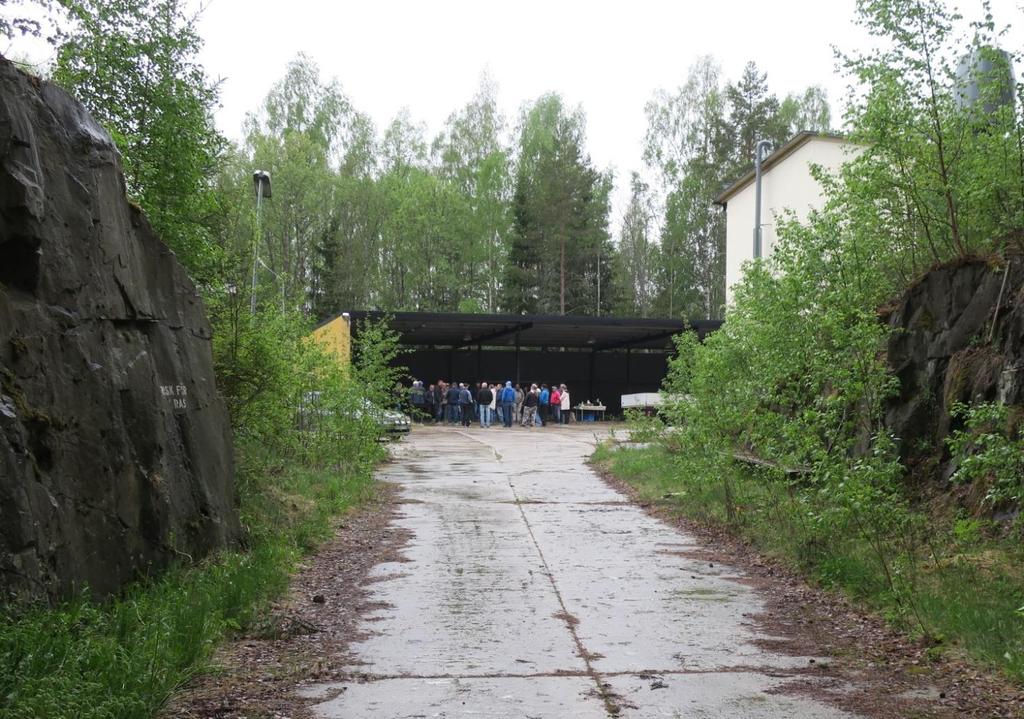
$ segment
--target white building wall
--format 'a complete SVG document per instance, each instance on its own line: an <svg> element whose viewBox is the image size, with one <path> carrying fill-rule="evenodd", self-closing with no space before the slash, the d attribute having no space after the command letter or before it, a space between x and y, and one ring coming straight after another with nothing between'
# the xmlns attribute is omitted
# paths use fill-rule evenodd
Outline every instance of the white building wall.
<svg viewBox="0 0 1024 719"><path fill-rule="evenodd" d="M821 186L811 175L811 165L819 165L832 172L837 172L849 156L851 145L837 138L825 137L812 137L790 154L769 167L762 175L762 255L768 258L777 243L776 217L787 209L792 210L800 221L805 221L812 209L821 209L825 200ZM734 285L742 278L742 265L753 258L753 241L755 186L753 180L726 201L726 263L727 303L732 304Z"/></svg>

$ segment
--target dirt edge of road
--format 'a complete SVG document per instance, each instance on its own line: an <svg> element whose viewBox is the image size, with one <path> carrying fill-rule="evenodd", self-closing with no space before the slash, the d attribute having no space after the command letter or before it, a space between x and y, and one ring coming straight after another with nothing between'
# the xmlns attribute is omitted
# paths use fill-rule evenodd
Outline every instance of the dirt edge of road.
<svg viewBox="0 0 1024 719"><path fill-rule="evenodd" d="M305 699L295 692L303 686L338 681L350 675L341 669L352 662L347 647L361 637L367 614L385 608L370 602L371 569L379 564L405 561L400 553L410 538L409 533L392 525L401 508L398 485L380 482L374 499L339 521L334 537L306 560L293 577L289 593L273 605L251 631L224 643L212 659L214 670L196 677L174 695L158 716L162 719L217 719L287 717L291 719L307 719L313 716L310 707L329 698Z"/></svg>
<svg viewBox="0 0 1024 719"><path fill-rule="evenodd" d="M669 507L642 500L634 487L613 475L607 463L590 463L604 482L627 497L650 516L696 537L704 548L686 555L707 563L729 565L745 571L746 576L738 580L758 590L765 602L765 612L748 618L762 634L774 638L760 643L764 648L792 656L826 658L809 664L805 671L779 672L789 679L778 691L810 697L844 710L879 719L903 719L909 717L971 717L995 719L1024 717L1024 691L999 677L945 651L936 658L925 647L887 625L882 618L862 610L838 594L813 587L795 571L767 557L719 527L704 525L682 518Z"/></svg>

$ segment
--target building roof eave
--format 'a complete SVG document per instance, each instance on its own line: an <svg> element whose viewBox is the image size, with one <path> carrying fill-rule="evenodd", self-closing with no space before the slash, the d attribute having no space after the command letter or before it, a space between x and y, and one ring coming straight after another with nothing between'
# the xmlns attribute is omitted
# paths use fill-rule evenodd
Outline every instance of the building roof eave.
<svg viewBox="0 0 1024 719"><path fill-rule="evenodd" d="M812 139L818 138L842 141L846 140L845 136L838 133L807 131L803 131L796 134L781 147L766 157L762 163L762 174L766 172ZM717 195L712 203L724 207L725 207L730 199L755 180L755 170L751 169Z"/></svg>

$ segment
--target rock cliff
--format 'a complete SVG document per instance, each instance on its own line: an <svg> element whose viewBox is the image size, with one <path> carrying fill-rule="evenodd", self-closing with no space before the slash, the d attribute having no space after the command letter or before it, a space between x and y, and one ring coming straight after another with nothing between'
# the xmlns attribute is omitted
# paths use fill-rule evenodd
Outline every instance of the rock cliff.
<svg viewBox="0 0 1024 719"><path fill-rule="evenodd" d="M888 403L886 424L900 440L902 456L918 481L945 480L954 472L943 444L954 424L949 412L955 402L989 402L997 400L1009 405L1024 405L1024 261L1018 256L998 266L979 259L960 261L930 271L882 314L892 331L888 345L887 360L899 383L899 394Z"/></svg>
<svg viewBox="0 0 1024 719"><path fill-rule="evenodd" d="M118 153L108 133L59 87L27 77L0 56L0 589L6 596L60 598L87 584L98 596L114 592L126 582L181 557L196 558L236 540L239 530L234 490L231 440L227 412L215 388L208 322L195 288L173 254L154 234L142 213L127 201Z"/></svg>

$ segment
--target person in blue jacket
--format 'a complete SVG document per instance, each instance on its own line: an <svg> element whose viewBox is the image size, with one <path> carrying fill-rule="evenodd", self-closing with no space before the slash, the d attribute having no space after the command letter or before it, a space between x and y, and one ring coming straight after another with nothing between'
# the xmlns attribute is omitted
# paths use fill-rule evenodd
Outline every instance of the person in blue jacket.
<svg viewBox="0 0 1024 719"><path fill-rule="evenodd" d="M500 400L502 407L502 418L504 427L508 428L512 427L513 408L515 400L515 391L512 385L511 381L507 381L504 388L501 391Z"/></svg>
<svg viewBox="0 0 1024 719"><path fill-rule="evenodd" d="M546 384L542 384L539 398L538 411L539 417L540 415L541 426L546 426L547 422L550 393L548 386Z"/></svg>
<svg viewBox="0 0 1024 719"><path fill-rule="evenodd" d="M446 392L447 406L447 415L446 420L449 425L461 424L461 412L460 408L461 392L461 388L458 383L453 382L451 386Z"/></svg>

